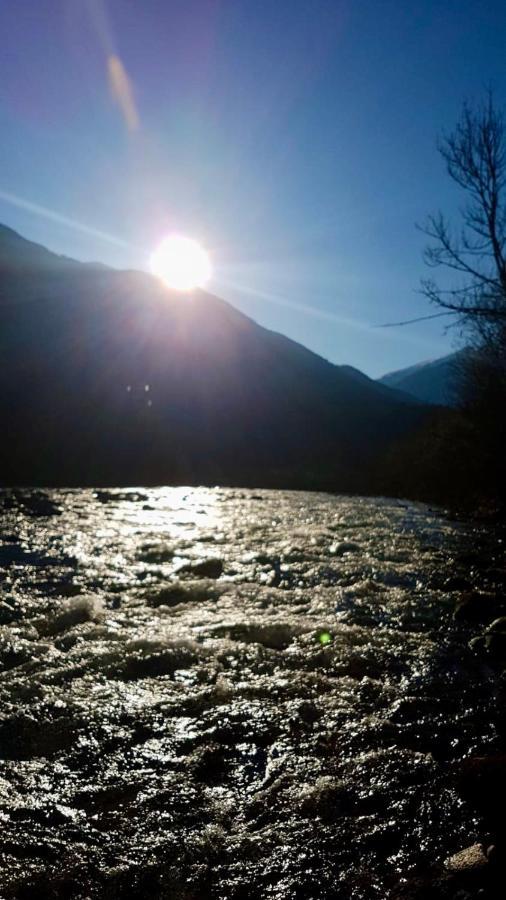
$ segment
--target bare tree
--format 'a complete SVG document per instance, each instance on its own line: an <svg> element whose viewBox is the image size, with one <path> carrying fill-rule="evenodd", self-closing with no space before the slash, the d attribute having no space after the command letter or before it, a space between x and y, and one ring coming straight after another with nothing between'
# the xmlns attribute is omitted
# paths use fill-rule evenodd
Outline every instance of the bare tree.
<svg viewBox="0 0 506 900"><path fill-rule="evenodd" d="M495 104L490 91L484 103L474 108L465 103L455 130L440 139L439 148L450 177L461 190L465 198L458 227L452 226L442 213L430 216L422 230L431 239L423 257L431 268L442 268L446 273L444 287L431 277L422 281L422 293L440 309L435 315L452 315L464 329L466 351L458 357L454 371L454 386L463 418L458 420L456 434L448 431L446 449L458 446L460 461L466 474L460 487L465 492L473 489L477 497L488 498L506 509L506 316L506 120Z"/></svg>
<svg viewBox="0 0 506 900"><path fill-rule="evenodd" d="M476 110L465 104L455 130L441 139L438 146L451 178L466 194L466 203L461 212L462 220L459 229L453 228L441 212L430 216L421 230L432 240L424 254L425 262L432 268L444 268L460 276L459 282L448 288L442 288L432 277L422 280L422 291L428 299L449 314L453 313L478 336L489 339L496 330L503 332L506 321L506 125L503 115L495 108L492 96L490 92L486 102Z"/></svg>

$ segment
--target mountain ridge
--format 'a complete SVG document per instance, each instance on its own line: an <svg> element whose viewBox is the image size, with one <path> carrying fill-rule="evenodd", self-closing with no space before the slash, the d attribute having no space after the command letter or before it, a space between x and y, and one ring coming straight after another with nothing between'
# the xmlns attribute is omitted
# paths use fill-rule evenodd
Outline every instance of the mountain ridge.
<svg viewBox="0 0 506 900"><path fill-rule="evenodd" d="M387 387L399 390L425 404L448 406L455 406L458 401L459 364L464 360L467 352L465 348L442 357L421 362L403 369L388 373L381 377L378 382Z"/></svg>
<svg viewBox="0 0 506 900"><path fill-rule="evenodd" d="M10 425L10 438L1 449L3 483L91 484L190 483L252 484L260 486L319 486L353 490L367 487L366 471L372 466L374 457L424 416L421 408L364 376L365 382L282 334L266 329L224 300L199 289L181 298L144 271L107 269L61 257L17 235L16 253L10 253L0 230L0 350L3 361L3 386L0 398L0 420Z"/></svg>

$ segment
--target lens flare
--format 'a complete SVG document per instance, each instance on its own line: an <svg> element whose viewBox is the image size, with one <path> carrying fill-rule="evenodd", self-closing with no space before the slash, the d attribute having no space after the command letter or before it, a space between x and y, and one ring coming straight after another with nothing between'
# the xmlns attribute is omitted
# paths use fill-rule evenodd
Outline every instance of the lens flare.
<svg viewBox="0 0 506 900"><path fill-rule="evenodd" d="M318 640L320 644L324 646L332 642L333 639L331 634L327 631L323 631L318 634Z"/></svg>

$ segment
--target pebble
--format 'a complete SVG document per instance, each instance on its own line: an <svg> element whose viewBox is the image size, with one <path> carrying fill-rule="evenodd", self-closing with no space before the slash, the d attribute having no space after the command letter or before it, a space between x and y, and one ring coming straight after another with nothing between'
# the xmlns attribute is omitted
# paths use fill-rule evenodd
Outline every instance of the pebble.
<svg viewBox="0 0 506 900"><path fill-rule="evenodd" d="M445 861L445 865L448 870L455 874L471 874L479 871L488 865L488 859L484 852L481 844L475 843L450 857Z"/></svg>

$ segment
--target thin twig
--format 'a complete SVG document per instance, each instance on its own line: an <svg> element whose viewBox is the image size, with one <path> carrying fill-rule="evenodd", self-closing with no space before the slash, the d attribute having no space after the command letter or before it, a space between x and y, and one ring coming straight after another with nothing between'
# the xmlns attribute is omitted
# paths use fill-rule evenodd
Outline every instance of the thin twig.
<svg viewBox="0 0 506 900"><path fill-rule="evenodd" d="M427 320L438 318L443 316L454 315L458 314L456 310L448 311L434 314L415 318L397 322L385 323L374 326L374 327L379 328L395 327L407 325Z"/></svg>

